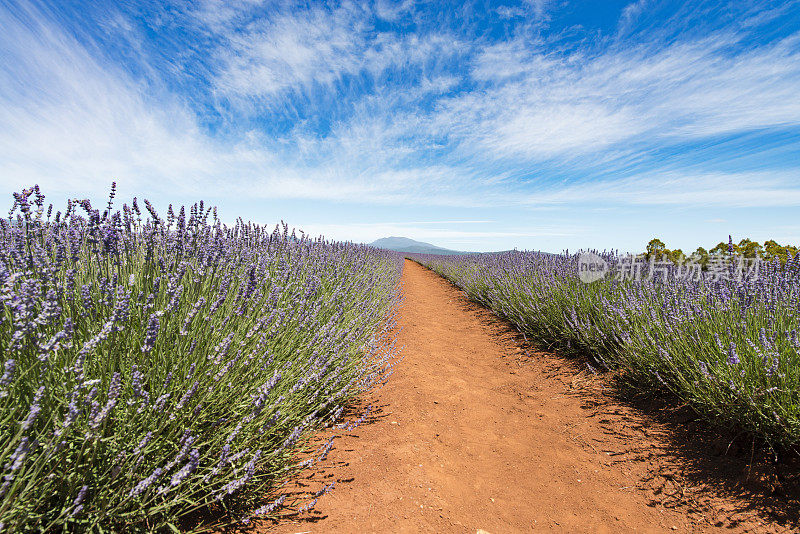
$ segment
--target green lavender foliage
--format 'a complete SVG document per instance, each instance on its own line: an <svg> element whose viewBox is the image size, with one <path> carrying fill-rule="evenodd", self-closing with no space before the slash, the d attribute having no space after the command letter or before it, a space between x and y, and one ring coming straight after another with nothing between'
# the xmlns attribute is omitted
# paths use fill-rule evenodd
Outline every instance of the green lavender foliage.
<svg viewBox="0 0 800 534"><path fill-rule="evenodd" d="M135 199L119 211L112 210L113 192L105 211L94 209L88 200L71 201L63 214L45 210L44 197L36 186L17 194L9 218L0 222L0 502L0 531L157 531L177 527L190 513L212 505L220 509L235 501L237 510L253 507L296 467L291 457L310 430L336 421L349 399L384 376L392 361L392 349L377 341L391 325L400 267L398 257L362 246L298 237L284 225L272 231L240 220L229 228L201 203L160 216L148 202L142 211ZM269 514L275 506L261 506L258 511Z"/></svg>

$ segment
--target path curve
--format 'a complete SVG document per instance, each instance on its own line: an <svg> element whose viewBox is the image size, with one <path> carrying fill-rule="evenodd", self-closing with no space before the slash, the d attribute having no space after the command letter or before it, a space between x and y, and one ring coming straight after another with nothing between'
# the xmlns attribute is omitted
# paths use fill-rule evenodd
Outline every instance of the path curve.
<svg viewBox="0 0 800 534"><path fill-rule="evenodd" d="M276 533L317 532L469 532L509 533L516 532L695 532L713 529L693 522L687 514L663 507L640 487L642 473L634 464L617 461L606 429L587 416L585 399L573 392L572 381L581 379L573 365L548 355L526 354L509 328L484 309L468 302L456 288L430 271L407 259L403 273L404 298L399 317L399 342L404 358L385 387L368 400L381 411L375 421L335 440L331 469L315 482L337 479L337 487L319 500L313 516L257 530Z"/></svg>

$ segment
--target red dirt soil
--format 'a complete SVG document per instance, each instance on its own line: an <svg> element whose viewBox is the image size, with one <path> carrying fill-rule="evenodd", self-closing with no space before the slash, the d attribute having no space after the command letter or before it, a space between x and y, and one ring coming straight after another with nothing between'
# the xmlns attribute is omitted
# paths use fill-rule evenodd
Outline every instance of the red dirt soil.
<svg viewBox="0 0 800 534"><path fill-rule="evenodd" d="M337 480L334 490L320 498L314 511L273 523L265 520L251 525L249 531L277 533L438 532L490 533L535 532L787 532L792 530L766 518L763 507L735 496L707 495L696 488L707 483L690 483L685 460L665 453L674 447L663 424L642 414L638 409L614 400L608 392L607 379L593 375L578 363L528 348L515 331L486 310L466 300L462 293L440 277L407 259L403 274L404 300L398 317L403 358L385 387L366 395L374 416L351 432L322 431L316 442L339 435L325 465L300 476L286 491L313 493L324 484Z"/></svg>

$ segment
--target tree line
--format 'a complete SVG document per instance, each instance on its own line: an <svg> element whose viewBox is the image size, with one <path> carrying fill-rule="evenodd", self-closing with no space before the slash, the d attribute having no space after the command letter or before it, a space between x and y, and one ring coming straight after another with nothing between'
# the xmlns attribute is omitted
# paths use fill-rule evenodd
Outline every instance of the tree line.
<svg viewBox="0 0 800 534"><path fill-rule="evenodd" d="M712 257L731 254L742 256L746 258L760 258L764 260L771 261L777 258L781 263L785 263L789 257L795 257L800 251L800 247L792 245L782 245L773 240L768 240L761 243L747 238L740 240L737 245L730 236L728 242L720 242L712 248L708 249L701 247L687 256L680 248L670 250L660 238L652 238L647 245L644 257L649 260L653 258L660 259L668 259L677 264L689 261L697 262L705 266Z"/></svg>

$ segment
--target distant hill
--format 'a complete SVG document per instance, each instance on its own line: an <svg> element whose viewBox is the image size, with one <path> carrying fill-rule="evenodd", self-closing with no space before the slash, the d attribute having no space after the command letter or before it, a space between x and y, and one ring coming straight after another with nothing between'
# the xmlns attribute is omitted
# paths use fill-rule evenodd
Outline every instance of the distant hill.
<svg viewBox="0 0 800 534"><path fill-rule="evenodd" d="M464 254L461 252L439 247L428 243L416 241L405 237L385 237L377 240L369 244L370 246L401 252L411 253L430 254L451 255Z"/></svg>

